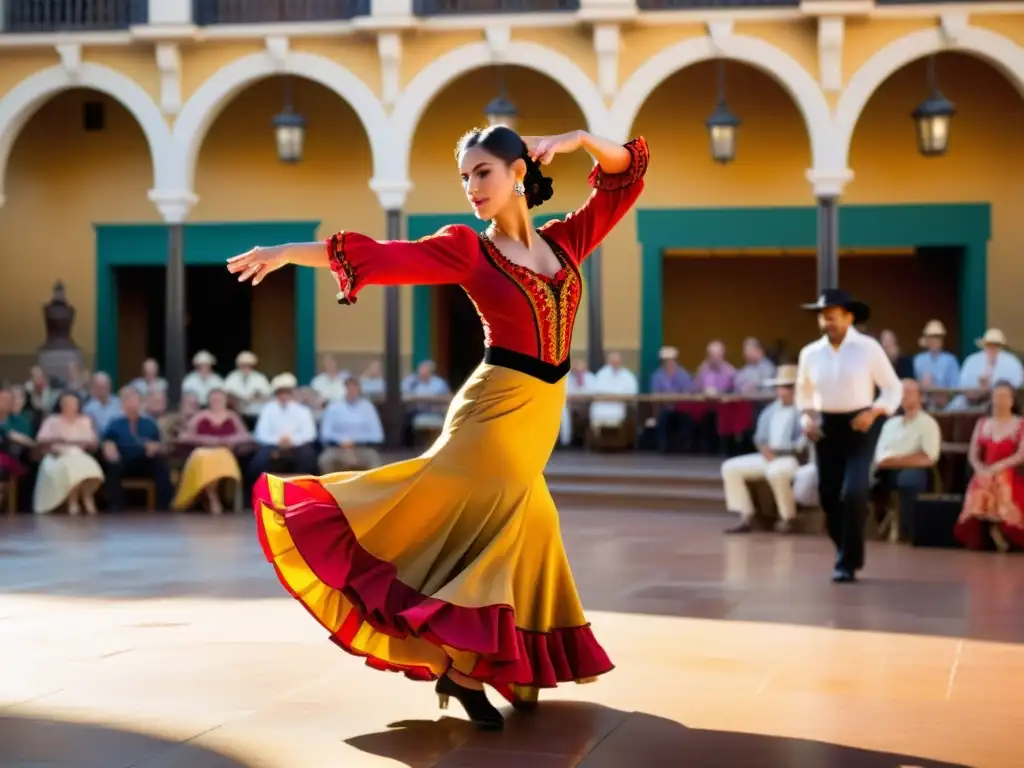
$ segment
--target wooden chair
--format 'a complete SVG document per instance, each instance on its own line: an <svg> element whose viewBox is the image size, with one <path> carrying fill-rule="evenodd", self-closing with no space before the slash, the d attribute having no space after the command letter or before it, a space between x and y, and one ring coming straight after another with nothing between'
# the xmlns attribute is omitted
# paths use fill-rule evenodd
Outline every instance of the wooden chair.
<svg viewBox="0 0 1024 768"><path fill-rule="evenodd" d="M14 477L0 482L0 498L4 499L7 514L12 517L16 515L18 510L18 481Z"/></svg>
<svg viewBox="0 0 1024 768"><path fill-rule="evenodd" d="M865 536L881 540L886 540L891 543L896 543L900 542L901 519L898 490L892 489L886 500L884 514L881 521L876 522L877 518L873 509L866 522L866 527L873 530L865 532ZM932 490L925 493L943 494L943 479L939 467L936 465L931 468Z"/></svg>
<svg viewBox="0 0 1024 768"><path fill-rule="evenodd" d="M128 478L121 481L122 490L129 491L136 491L145 493L146 497L146 511L155 512L156 508L156 489L154 481L142 478Z"/></svg>

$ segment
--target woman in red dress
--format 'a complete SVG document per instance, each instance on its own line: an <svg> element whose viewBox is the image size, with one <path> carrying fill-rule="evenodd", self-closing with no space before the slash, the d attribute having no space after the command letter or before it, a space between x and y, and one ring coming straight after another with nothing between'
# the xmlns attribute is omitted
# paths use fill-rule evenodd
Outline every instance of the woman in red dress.
<svg viewBox="0 0 1024 768"><path fill-rule="evenodd" d="M1024 477L1021 473L1021 466L1024 462L1024 423L1015 404L1015 390L1008 382L1000 382L993 387L990 416L978 420L970 444L969 461L974 473L967 490L962 513L954 530L956 537L969 549L982 549L986 531L1000 551L1007 552L1011 543L1024 549Z"/></svg>
<svg viewBox="0 0 1024 768"><path fill-rule="evenodd" d="M467 133L458 144L457 157L464 191L477 217L491 223L481 236L468 226L448 226L422 240L380 242L355 232L341 231L325 243L258 248L229 260L229 269L255 284L286 263L332 269L340 286L339 303L350 304L366 285L458 284L476 305L485 331L485 359L452 400L441 436L423 456L365 472L286 480L264 475L253 492L261 543L285 587L326 627L335 643L376 668L399 671L416 680L434 680L442 707L454 696L480 728L501 729L504 718L487 700L482 685L490 685L520 708L535 705L538 689L569 681L586 682L613 668L584 617L561 540L557 513L542 473L559 434L573 325L582 292L581 265L638 198L650 155L642 137L623 146L577 131L556 136L522 138L504 125ZM552 197L552 181L540 171L555 155L585 149L598 161L588 180L595 191L578 211L535 230L527 211Z"/></svg>

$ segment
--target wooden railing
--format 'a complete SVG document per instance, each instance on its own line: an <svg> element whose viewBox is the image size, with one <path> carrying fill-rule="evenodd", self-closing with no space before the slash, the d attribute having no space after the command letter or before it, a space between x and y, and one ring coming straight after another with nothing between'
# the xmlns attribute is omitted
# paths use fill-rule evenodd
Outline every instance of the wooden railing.
<svg viewBox="0 0 1024 768"><path fill-rule="evenodd" d="M194 0L194 22L199 25L277 23L294 23L344 20L370 14L370 0Z"/></svg>
<svg viewBox="0 0 1024 768"><path fill-rule="evenodd" d="M3 31L10 33L31 33L120 30L136 24L145 24L148 16L148 0L6 0L0 7L4 7Z"/></svg>
<svg viewBox="0 0 1024 768"><path fill-rule="evenodd" d="M580 7L580 0L414 0L414 13L418 16L430 16L472 14L500 14L523 13L564 12L577 11Z"/></svg>

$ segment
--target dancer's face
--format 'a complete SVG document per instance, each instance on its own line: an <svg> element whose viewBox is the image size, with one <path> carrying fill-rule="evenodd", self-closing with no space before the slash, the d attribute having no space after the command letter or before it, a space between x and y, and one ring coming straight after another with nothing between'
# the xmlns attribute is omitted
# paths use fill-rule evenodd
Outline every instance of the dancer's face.
<svg viewBox="0 0 1024 768"><path fill-rule="evenodd" d="M460 172L464 189L468 200L477 218L484 220L492 219L509 205L515 196L514 191L515 182L525 176L526 167L524 161L518 159L510 165L479 146L475 146L466 151L460 159Z"/></svg>
<svg viewBox="0 0 1024 768"><path fill-rule="evenodd" d="M823 332L828 335L830 339L841 339L852 323L853 319L852 313L840 307L826 307L819 315L819 324Z"/></svg>

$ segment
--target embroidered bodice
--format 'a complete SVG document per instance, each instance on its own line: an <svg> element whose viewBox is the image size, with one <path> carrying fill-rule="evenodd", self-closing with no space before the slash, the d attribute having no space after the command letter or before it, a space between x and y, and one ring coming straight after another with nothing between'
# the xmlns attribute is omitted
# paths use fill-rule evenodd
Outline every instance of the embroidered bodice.
<svg viewBox="0 0 1024 768"><path fill-rule="evenodd" d="M562 219L549 222L538 230L562 266L551 278L508 260L487 237L464 225L450 225L421 240L380 242L354 232L342 231L327 240L329 258L340 288L339 304L355 303L359 291L366 285L431 284L460 284L476 307L484 329L485 345L490 351L501 349L557 367L562 375L567 372L573 327L583 290L580 266L634 204L642 190L650 153L643 138L637 138L626 145L633 159L623 174L606 174L596 165L588 180L594 191L581 208Z"/></svg>

